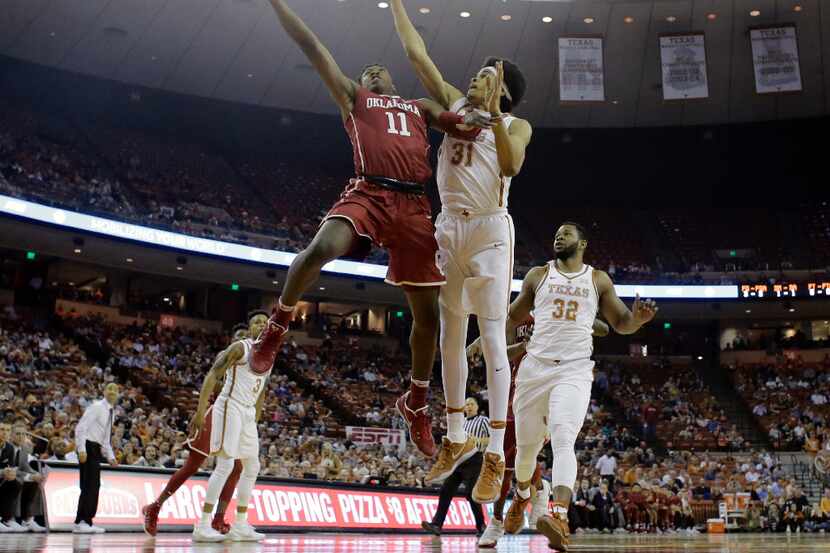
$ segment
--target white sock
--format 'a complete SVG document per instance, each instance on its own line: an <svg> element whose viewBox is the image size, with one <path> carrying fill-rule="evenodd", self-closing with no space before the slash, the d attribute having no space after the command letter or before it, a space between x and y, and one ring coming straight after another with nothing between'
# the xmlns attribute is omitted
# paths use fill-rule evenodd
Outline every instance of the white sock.
<svg viewBox="0 0 830 553"><path fill-rule="evenodd" d="M505 428L497 429L490 428L490 437L486 452L495 453L504 458L503 446L505 433Z"/></svg>
<svg viewBox="0 0 830 553"><path fill-rule="evenodd" d="M235 523L242 523L247 522L247 511L243 512L236 511Z"/></svg>
<svg viewBox="0 0 830 553"><path fill-rule="evenodd" d="M463 413L447 413L447 436L450 441L454 443L462 443L466 442L467 437L464 431L464 422L465 418Z"/></svg>
<svg viewBox="0 0 830 553"><path fill-rule="evenodd" d="M500 421L506 421L510 386L510 368L506 350L505 319L501 318L496 320L478 318L478 324L481 335L482 349L486 364L490 422ZM505 429L491 429L487 452L495 453L502 457L505 455L503 449Z"/></svg>
<svg viewBox="0 0 830 553"><path fill-rule="evenodd" d="M200 521L202 525L211 526L212 518L212 513L207 512L203 512L202 514L201 521Z"/></svg>
<svg viewBox="0 0 830 553"><path fill-rule="evenodd" d="M527 499L529 498L531 494L530 487L523 489L517 487L516 494L522 499Z"/></svg>

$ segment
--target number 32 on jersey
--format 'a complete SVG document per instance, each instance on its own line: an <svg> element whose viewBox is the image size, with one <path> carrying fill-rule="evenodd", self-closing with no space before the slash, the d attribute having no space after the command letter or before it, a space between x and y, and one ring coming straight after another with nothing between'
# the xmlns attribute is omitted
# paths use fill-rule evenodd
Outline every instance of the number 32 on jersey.
<svg viewBox="0 0 830 553"><path fill-rule="evenodd" d="M576 301L565 301L561 299L555 299L554 304L556 308L553 314L553 318L558 319L562 319L563 317L567 320L571 321L575 321L579 307L579 303Z"/></svg>

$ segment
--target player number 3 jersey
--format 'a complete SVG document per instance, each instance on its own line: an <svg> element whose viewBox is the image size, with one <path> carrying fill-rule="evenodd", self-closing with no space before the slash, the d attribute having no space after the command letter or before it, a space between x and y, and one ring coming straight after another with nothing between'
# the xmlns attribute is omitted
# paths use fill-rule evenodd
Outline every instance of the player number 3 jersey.
<svg viewBox="0 0 830 553"><path fill-rule="evenodd" d="M223 387L216 401L230 399L246 407L255 407L258 398L262 390L267 384L271 370L261 374L255 372L248 363L249 354L253 343L251 339L245 339L240 342L245 350L240 361L230 367L227 371Z"/></svg>
<svg viewBox="0 0 830 553"><path fill-rule="evenodd" d="M593 267L584 264L581 271L572 274L562 273L558 269L554 260L548 264L546 276L537 289L535 294L534 315L535 322L532 336L527 348L528 354L544 362L553 363L591 358L593 350L593 325L598 309L599 297L593 278Z"/></svg>

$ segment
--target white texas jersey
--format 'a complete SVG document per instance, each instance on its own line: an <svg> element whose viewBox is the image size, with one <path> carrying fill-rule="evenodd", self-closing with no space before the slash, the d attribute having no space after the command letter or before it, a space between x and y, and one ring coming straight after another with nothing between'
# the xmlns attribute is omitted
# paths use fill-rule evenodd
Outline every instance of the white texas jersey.
<svg viewBox="0 0 830 553"><path fill-rule="evenodd" d="M442 206L457 210L484 211L507 207L507 201L511 178L502 176L498 161L494 131L483 128L474 141L461 140L446 134L440 148L437 169L437 182ZM450 111L462 115L473 109L466 98L461 98L450 106ZM504 124L508 127L516 117L504 115Z"/></svg>
<svg viewBox="0 0 830 553"><path fill-rule="evenodd" d="M533 313L535 321L534 330L527 348L527 353L544 362L568 361L591 358L593 350L593 324L598 311L599 297L593 278L593 268L585 264L581 271L572 274L560 273L554 260L548 264L546 275L536 291Z"/></svg>
<svg viewBox="0 0 830 553"><path fill-rule="evenodd" d="M242 359L227 369L223 387L216 401L231 399L246 407L255 407L256 403L261 391L267 384L271 369L261 374L254 371L248 363L249 354L253 343L252 339L244 339L240 341L244 349Z"/></svg>

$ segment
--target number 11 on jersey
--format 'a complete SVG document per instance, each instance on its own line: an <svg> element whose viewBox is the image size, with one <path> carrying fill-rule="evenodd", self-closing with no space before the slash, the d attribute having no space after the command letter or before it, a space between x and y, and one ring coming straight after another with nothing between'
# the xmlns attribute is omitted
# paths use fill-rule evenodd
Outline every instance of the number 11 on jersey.
<svg viewBox="0 0 830 553"><path fill-rule="evenodd" d="M407 137L411 136L411 132L408 129L406 115L404 112L398 112L397 114L400 121L400 131L396 126L395 113L390 112L386 112L389 124L387 133Z"/></svg>

